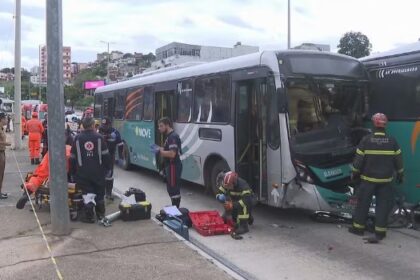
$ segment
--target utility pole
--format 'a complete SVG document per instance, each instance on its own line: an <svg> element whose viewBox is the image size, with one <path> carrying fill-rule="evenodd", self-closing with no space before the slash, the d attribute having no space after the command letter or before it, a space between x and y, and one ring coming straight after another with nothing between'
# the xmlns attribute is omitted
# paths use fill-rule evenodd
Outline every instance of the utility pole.
<svg viewBox="0 0 420 280"><path fill-rule="evenodd" d="M38 97L39 95L39 100L42 100L41 82L41 45L39 45L39 57L38 74L38 81L39 93Z"/></svg>
<svg viewBox="0 0 420 280"><path fill-rule="evenodd" d="M14 84L14 111L15 117L13 126L14 134L14 139L15 149L22 149L22 142L21 119L21 0L16 0L15 29L15 46Z"/></svg>
<svg viewBox="0 0 420 280"><path fill-rule="evenodd" d="M50 162L49 166L50 178L51 206L51 214L52 232L56 235L68 235L70 232L70 226L68 202L68 186L67 179L64 134L65 134L64 111L63 65L62 38L62 0L47 0L46 12L47 20L47 92L48 114L48 128L49 158Z"/></svg>
<svg viewBox="0 0 420 280"><path fill-rule="evenodd" d="M288 0L288 38L287 45L288 47L286 48L290 49L291 47L291 17L290 4L290 0Z"/></svg>

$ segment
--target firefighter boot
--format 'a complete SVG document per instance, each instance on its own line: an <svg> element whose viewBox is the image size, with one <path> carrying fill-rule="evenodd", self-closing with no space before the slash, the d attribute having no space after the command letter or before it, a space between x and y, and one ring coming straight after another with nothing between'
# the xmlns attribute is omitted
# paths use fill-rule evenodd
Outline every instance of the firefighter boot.
<svg viewBox="0 0 420 280"><path fill-rule="evenodd" d="M375 235L371 237L367 238L365 238L365 243L373 244L377 244L378 243L386 237L386 232L375 232Z"/></svg>
<svg viewBox="0 0 420 280"><path fill-rule="evenodd" d="M364 234L364 229L354 228L356 227L351 227L347 230L351 233L359 236L363 236Z"/></svg>
<svg viewBox="0 0 420 280"><path fill-rule="evenodd" d="M248 225L253 225L254 221L254 219L251 213L249 214Z"/></svg>
<svg viewBox="0 0 420 280"><path fill-rule="evenodd" d="M102 220L105 216L105 203L104 201L100 201L98 202L97 202L95 207L96 217L98 221Z"/></svg>
<svg viewBox="0 0 420 280"><path fill-rule="evenodd" d="M20 199L17 201L16 208L19 209L23 209L25 205L29 200L29 198L26 192L24 192ZM32 192L28 190L29 196Z"/></svg>
<svg viewBox="0 0 420 280"><path fill-rule="evenodd" d="M249 220L240 220L239 224L235 230L235 234L239 235L249 232L248 221Z"/></svg>
<svg viewBox="0 0 420 280"><path fill-rule="evenodd" d="M84 205L84 214L81 220L82 222L87 223L93 223L95 222L94 215L94 210L95 206L94 203L90 202L89 203Z"/></svg>

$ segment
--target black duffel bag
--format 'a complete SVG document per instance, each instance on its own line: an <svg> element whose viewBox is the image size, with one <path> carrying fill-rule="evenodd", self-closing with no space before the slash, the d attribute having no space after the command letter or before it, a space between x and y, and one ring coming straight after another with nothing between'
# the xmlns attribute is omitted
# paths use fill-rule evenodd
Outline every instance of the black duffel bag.
<svg viewBox="0 0 420 280"><path fill-rule="evenodd" d="M186 208L181 207L181 208L177 209L181 212L182 215L177 217L182 220L184 225L185 225L189 228L193 227L192 226L192 222L189 216L189 210ZM160 210L159 214L158 214L154 217L161 222L171 218L171 217L167 215L163 209L161 210Z"/></svg>
<svg viewBox="0 0 420 280"><path fill-rule="evenodd" d="M139 202L146 201L146 196L145 192L140 189L131 187L129 190L125 192L124 196L128 197L134 194L136 202Z"/></svg>

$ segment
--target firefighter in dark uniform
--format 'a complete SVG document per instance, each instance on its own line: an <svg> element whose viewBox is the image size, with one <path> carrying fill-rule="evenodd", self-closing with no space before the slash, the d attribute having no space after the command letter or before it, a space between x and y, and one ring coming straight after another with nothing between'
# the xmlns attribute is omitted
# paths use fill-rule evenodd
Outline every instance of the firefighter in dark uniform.
<svg viewBox="0 0 420 280"><path fill-rule="evenodd" d="M231 215L235 225L235 229L234 234L240 235L249 231L248 225L252 225L254 220L251 213L252 207L252 190L246 181L241 178L239 178L237 173L233 171L218 173L217 182L219 189L216 199L224 204L225 212L224 217Z"/></svg>
<svg viewBox="0 0 420 280"><path fill-rule="evenodd" d="M106 188L105 192L106 198L112 201L113 197L112 193L114 180L113 177L113 172L115 159L116 149L121 147L122 140L120 134L118 130L112 127L111 119L107 118L104 118L100 127L98 131L104 138L107 144L109 150L111 161L111 167L108 175L106 179ZM119 153L119 158L121 158L121 153Z"/></svg>
<svg viewBox="0 0 420 280"><path fill-rule="evenodd" d="M110 157L108 148L106 143L102 136L94 131L94 118L88 117L82 120L83 131L75 137L71 151L71 169L77 188L82 190L85 214L82 221L90 223L95 222L94 215L94 209L96 214L98 220L102 219L105 214L105 204L104 200L105 190L105 178L110 169Z"/></svg>
<svg viewBox="0 0 420 280"><path fill-rule="evenodd" d="M348 231L357 235L363 235L365 230L365 224L373 195L376 195L375 220L375 236L366 240L370 243L376 243L381 240L386 236L388 214L393 202L393 195L392 182L396 173L397 183L402 183L403 179L403 167L401 150L398 144L394 138L386 134L385 130L387 123L387 117L381 113L373 115L372 120L374 127L374 133L366 136L362 139L356 151L356 155L353 164L353 178L360 178L361 182L357 192L358 203L354 214L352 227Z"/></svg>
<svg viewBox="0 0 420 280"><path fill-rule="evenodd" d="M173 130L172 123L170 119L165 117L158 121L158 128L161 133L167 136L166 140L163 148L153 144L151 148L155 154L160 154L161 157L165 159L165 169L167 189L169 195L173 206L175 206L179 208L181 200L180 185L182 170L183 166L180 158L181 150L181 142L180 138L177 133Z"/></svg>

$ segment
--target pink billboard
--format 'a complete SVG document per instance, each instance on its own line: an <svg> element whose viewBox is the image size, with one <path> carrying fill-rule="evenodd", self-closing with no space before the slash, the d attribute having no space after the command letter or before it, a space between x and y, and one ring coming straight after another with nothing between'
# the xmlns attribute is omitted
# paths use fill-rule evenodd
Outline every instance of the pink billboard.
<svg viewBox="0 0 420 280"><path fill-rule="evenodd" d="M103 80L91 80L89 81L85 81L84 84L84 89L87 90L91 89L95 89L97 88L105 85L105 81Z"/></svg>

